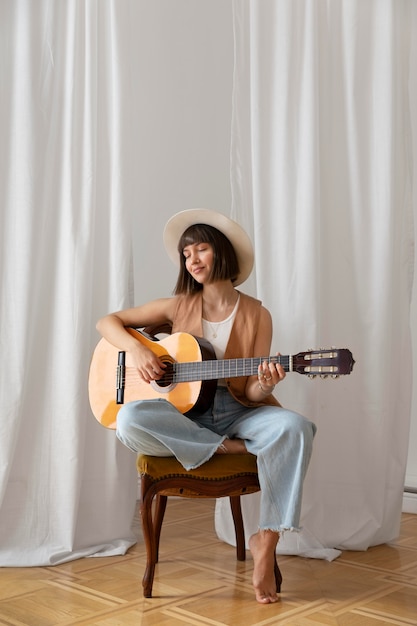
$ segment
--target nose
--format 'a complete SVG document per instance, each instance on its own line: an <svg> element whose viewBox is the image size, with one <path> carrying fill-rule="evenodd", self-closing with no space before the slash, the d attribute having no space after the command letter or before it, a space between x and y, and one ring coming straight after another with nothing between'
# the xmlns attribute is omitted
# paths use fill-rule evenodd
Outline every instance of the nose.
<svg viewBox="0 0 417 626"><path fill-rule="evenodd" d="M190 261L192 265L193 265L199 262L199 255L198 250L193 250L190 255Z"/></svg>

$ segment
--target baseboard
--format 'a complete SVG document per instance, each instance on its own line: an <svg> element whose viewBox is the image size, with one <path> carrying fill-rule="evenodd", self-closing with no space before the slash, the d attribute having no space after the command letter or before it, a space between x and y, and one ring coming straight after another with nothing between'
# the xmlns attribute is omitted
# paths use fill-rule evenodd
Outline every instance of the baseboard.
<svg viewBox="0 0 417 626"><path fill-rule="evenodd" d="M406 513L410 513L417 514L417 493L405 492L404 491L403 498L403 504L402 511Z"/></svg>

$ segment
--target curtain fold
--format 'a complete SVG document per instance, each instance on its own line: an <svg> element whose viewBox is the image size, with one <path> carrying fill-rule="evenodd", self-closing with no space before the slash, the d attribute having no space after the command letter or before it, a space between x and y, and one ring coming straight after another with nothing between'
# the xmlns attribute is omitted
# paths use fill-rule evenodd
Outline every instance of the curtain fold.
<svg viewBox="0 0 417 626"><path fill-rule="evenodd" d="M2 186L0 190L1 273L0 390L0 566L49 565L92 554L123 554L135 540L131 528L137 485L134 456L117 442L113 432L104 430L93 418L88 403L87 386L89 362L98 336L94 328L96 319L107 312L130 305L132 293L130 199L135 191L131 168L135 128L128 70L131 53L130 27L134 2L72 0L52 2L18 0L0 4L1 85L0 104Z"/></svg>
<svg viewBox="0 0 417 626"><path fill-rule="evenodd" d="M306 481L301 536L285 535L277 551L331 558L337 555L333 549L362 549L396 538L399 528L407 456L411 397L411 341L409 320L413 266L411 116L408 87L409 75L417 70L415 60L410 57L412 2L405 0L320 2L234 0L235 60L231 160L232 216L247 227L255 242L256 268L251 287L273 314L275 349L287 354L315 347L349 347L357 361L352 374L344 379L311 381L293 374L276 390L281 402L315 420L318 429L312 461ZM219 535L231 542L229 508L223 501L217 506L216 525ZM245 511L248 533L256 531L257 505L247 500Z"/></svg>

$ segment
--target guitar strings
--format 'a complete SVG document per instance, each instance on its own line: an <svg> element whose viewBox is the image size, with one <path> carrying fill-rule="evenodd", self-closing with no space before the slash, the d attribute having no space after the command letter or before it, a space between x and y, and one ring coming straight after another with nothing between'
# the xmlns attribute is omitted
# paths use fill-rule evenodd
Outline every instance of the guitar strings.
<svg viewBox="0 0 417 626"><path fill-rule="evenodd" d="M177 362L170 364L169 370L155 383L163 383L167 385L176 382L189 382L205 380L213 380L221 378L230 378L242 376L257 375L259 365L265 361L272 362L280 362L288 372L290 356L274 356L272 357L266 357L242 359L243 358L218 361L214 359L201 362ZM125 366L125 374L121 376L121 380L124 384L131 381L126 374L136 368Z"/></svg>
<svg viewBox="0 0 417 626"><path fill-rule="evenodd" d="M244 358L221 360L214 360L186 362L169 362L167 372L159 379L155 381L161 388L169 386L174 383L191 382L256 375L260 364L265 361L269 362L280 363L286 371L295 371L309 375L330 374L343 374L350 373L354 362L350 352L345 349L334 349L330 351L321 350L316 356L320 363L316 363L314 358L307 362L297 363L297 358L301 357L301 353L295 357L288 355L277 355L268 357ZM129 376L130 371L134 371L133 367L126 366L116 371L116 388L127 387L130 383L137 384L137 376ZM347 363L343 363L343 357L339 358L345 352L350 356ZM328 358L324 356L326 352L330 352Z"/></svg>
<svg viewBox="0 0 417 626"><path fill-rule="evenodd" d="M319 357L320 364L315 363L315 359L313 359L301 369L299 364L294 365L292 356L278 356L242 359L243 358L217 361L216 359L204 361L188 362L168 362L168 370L161 378L154 381L161 389L168 388L172 383L191 382L256 375L260 364L265 361L281 363L286 371L296 371L310 375L337 375L350 373L354 363L353 359L343 365L334 355L334 351L332 351L333 356L325 357ZM123 371L118 367L116 371L116 388L126 388L137 384L138 376L130 376L130 372L136 372L132 366L124 366ZM325 362L330 361L331 365ZM320 351L322 356L324 351ZM350 354L350 351L344 350Z"/></svg>

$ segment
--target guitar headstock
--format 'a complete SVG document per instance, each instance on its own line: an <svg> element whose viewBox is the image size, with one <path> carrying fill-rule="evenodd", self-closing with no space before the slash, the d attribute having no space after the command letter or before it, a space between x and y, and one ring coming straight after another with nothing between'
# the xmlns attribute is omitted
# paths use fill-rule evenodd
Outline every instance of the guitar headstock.
<svg viewBox="0 0 417 626"><path fill-rule="evenodd" d="M311 378L318 376L325 378L329 377L336 378L342 375L347 375L351 373L355 362L350 350L343 348L333 348L329 349L324 349L312 350L298 353L292 357L292 370L305 375Z"/></svg>

